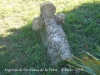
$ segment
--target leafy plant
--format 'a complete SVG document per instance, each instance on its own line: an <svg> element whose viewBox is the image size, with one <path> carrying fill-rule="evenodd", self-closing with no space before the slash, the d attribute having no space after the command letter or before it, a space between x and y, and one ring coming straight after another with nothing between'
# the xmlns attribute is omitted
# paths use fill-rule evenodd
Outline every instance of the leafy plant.
<svg viewBox="0 0 100 75"><path fill-rule="evenodd" d="M85 53L82 57L82 59L74 56L75 59L74 60L70 60L66 61L70 64L71 64L72 67L74 64L75 67L73 68L80 67L78 68L83 68L83 71L87 72L89 74L95 75L99 75L100 73L100 58L99 60L100 54L100 47L97 46L99 53L94 53L97 55L95 56L87 52L83 52Z"/></svg>

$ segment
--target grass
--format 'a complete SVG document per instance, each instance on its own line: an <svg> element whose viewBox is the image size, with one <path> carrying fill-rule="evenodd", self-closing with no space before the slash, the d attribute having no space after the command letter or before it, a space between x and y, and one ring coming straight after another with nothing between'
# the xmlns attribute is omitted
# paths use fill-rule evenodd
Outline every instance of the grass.
<svg viewBox="0 0 100 75"><path fill-rule="evenodd" d="M33 68L31 69L42 68L50 68L48 57L46 53L46 49L42 44L39 32L34 32L31 27L32 25L32 21L34 17L38 16L39 12L39 7L42 2L47 0L44 0L20 0L15 0L17 1L9 0L0 0L0 43L0 74L5 75L42 75L40 74L47 75L55 75L55 72L44 72L46 71L40 72L29 72L25 71L19 72L9 72L5 71L5 68L9 68L7 69L13 68L17 69L22 68L22 69L26 68L28 69ZM99 46L100 46L100 13L100 1L98 0L61 0L50 0L56 5L57 9L57 13L60 12L62 12L66 14L66 19L64 24L63 25L64 30L67 36L65 37L68 39L70 46L71 52L75 55L79 57L81 57L82 53L82 50L87 51L93 54L93 53L97 51L95 44ZM79 75L81 74L76 74Z"/></svg>

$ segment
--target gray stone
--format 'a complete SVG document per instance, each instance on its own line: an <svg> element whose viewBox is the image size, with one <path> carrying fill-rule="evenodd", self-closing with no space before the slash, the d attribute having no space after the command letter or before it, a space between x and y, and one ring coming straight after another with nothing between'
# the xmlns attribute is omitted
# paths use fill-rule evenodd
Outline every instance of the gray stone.
<svg viewBox="0 0 100 75"><path fill-rule="evenodd" d="M57 22L57 23L62 24L64 23L65 18L65 14L61 13L60 13L56 15L55 14L55 18Z"/></svg>
<svg viewBox="0 0 100 75"><path fill-rule="evenodd" d="M49 18L53 18L56 11L56 7L50 2L44 2L43 5L42 3L40 7L41 15L44 19Z"/></svg>
<svg viewBox="0 0 100 75"><path fill-rule="evenodd" d="M71 55L69 47L69 44L66 38L64 37L66 37L65 32L64 32L62 27L61 25L64 21L65 17L66 16L62 13L55 15L54 15L56 11L56 7L50 2L43 2L45 3L41 4L40 11L41 12L39 17L36 19L34 19L32 28L34 31L37 27L37 30L40 30L41 36L43 43L47 48L47 52L50 58L52 66L53 65L57 65L58 62L62 60L66 60L71 59ZM36 20L38 21L35 21Z"/></svg>

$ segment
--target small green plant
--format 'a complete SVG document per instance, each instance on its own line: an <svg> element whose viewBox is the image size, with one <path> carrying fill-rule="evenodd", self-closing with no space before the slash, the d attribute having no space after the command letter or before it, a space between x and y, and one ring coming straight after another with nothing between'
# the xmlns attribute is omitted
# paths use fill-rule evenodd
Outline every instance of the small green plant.
<svg viewBox="0 0 100 75"><path fill-rule="evenodd" d="M100 47L97 46L99 53L94 53L97 55L95 56L87 52L83 52L85 53L82 57L82 59L74 56L75 60L70 60L67 62L73 66L74 64L75 67L73 68L80 67L78 68L83 68L83 71L87 72L89 74L95 75L99 75L100 73L100 58L99 60L100 56Z"/></svg>

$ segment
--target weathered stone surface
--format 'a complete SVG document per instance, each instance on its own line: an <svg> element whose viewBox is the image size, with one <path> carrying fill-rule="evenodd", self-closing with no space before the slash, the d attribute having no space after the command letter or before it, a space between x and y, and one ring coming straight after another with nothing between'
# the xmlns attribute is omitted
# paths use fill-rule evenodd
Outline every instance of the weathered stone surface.
<svg viewBox="0 0 100 75"><path fill-rule="evenodd" d="M40 30L42 40L44 44L47 48L48 55L50 56L51 64L54 65L55 65L61 60L71 59L71 55L69 47L69 44L66 38L64 37L66 37L65 32L64 32L62 27L61 25L63 22L65 18L65 15L61 13L56 15L56 16L54 15L56 11L56 9L54 5L50 2L45 2L41 5L40 10L41 12L39 17L35 20L33 22L33 29L34 31L37 27L37 30ZM38 27L39 26L41 27Z"/></svg>
<svg viewBox="0 0 100 75"><path fill-rule="evenodd" d="M63 24L65 19L65 14L61 13L60 13L56 15L55 16L55 20L58 22L56 23Z"/></svg>
<svg viewBox="0 0 100 75"><path fill-rule="evenodd" d="M47 50L51 60L51 63L54 65L56 65L58 61L59 62L61 60L69 59L71 54L70 53L68 41L66 40L64 31L63 30L62 26L57 24L55 19L53 18L49 19L47 20L49 21L45 21L45 30L41 32L42 35L43 36L41 37L45 39L43 40L45 45L47 46L48 50Z"/></svg>
<svg viewBox="0 0 100 75"><path fill-rule="evenodd" d="M38 31L41 30L42 26L43 26L44 22L40 16L35 18L34 17L32 28L34 31Z"/></svg>
<svg viewBox="0 0 100 75"><path fill-rule="evenodd" d="M53 18L56 11L56 7L50 2L44 2L43 5L42 3L40 7L41 15L44 19L49 18Z"/></svg>

